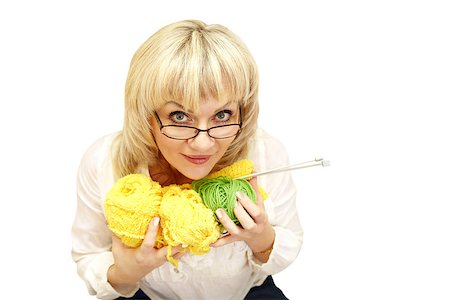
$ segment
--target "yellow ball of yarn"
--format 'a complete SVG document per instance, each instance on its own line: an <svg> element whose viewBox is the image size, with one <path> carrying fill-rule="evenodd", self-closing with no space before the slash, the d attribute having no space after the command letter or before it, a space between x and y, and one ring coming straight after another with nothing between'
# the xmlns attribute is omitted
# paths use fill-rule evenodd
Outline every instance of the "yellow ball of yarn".
<svg viewBox="0 0 450 300"><path fill-rule="evenodd" d="M161 224L163 232L164 239L170 246L185 245L190 252L197 255L208 253L210 249L210 245L220 237L220 230L218 224L215 220L213 211L207 208L203 203L198 193L193 190L189 184L180 186L176 185L172 185L164 189L163 196L160 207Z"/></svg>
<svg viewBox="0 0 450 300"><path fill-rule="evenodd" d="M161 186L156 182L152 181L149 177L142 174L131 174L119 179L110 190L107 195L104 203L105 207L105 214L109 229L119 237L124 244L130 247L136 247L140 246L145 236L150 220L158 214L162 196Z"/></svg>
<svg viewBox="0 0 450 300"><path fill-rule="evenodd" d="M159 183L152 181L148 176L141 174L131 174L118 180L107 194L105 201L105 214L108 225L112 232L118 236L125 245L133 248L142 245L150 220L159 215L161 224L155 244L156 249L168 245L167 260L177 267L177 261L171 257L172 247L182 245L186 247L183 251L189 251L194 254L199 255L209 252L209 245L217 240L220 235L220 229L214 218L214 213L204 205L200 197L189 184L179 186L173 185L162 188Z"/></svg>

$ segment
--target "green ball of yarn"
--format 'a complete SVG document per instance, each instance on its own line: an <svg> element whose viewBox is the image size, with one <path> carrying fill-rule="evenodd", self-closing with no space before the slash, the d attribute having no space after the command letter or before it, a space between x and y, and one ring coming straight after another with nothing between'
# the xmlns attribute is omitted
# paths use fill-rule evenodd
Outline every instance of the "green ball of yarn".
<svg viewBox="0 0 450 300"><path fill-rule="evenodd" d="M257 203L256 194L249 182L243 179L233 179L226 177L220 177L216 178L205 178L192 182L192 187L200 196L205 206L215 212L219 208L223 208L232 221L237 225L241 224L233 212L237 199L236 198L236 192L241 191L245 193L254 203ZM219 221L216 215L215 217L217 221Z"/></svg>

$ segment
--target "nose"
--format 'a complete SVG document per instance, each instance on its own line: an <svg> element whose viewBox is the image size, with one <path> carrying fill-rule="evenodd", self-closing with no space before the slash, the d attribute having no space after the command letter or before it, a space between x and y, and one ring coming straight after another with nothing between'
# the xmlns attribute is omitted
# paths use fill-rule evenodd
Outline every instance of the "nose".
<svg viewBox="0 0 450 300"><path fill-rule="evenodd" d="M188 141L189 145L195 150L201 152L205 152L213 147L215 143L215 139L209 136L207 132L200 132L196 137L189 140Z"/></svg>

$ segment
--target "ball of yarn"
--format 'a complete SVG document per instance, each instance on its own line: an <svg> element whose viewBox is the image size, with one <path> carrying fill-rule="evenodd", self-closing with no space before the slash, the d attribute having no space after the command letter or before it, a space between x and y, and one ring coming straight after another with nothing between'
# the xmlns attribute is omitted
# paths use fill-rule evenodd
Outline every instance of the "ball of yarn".
<svg viewBox="0 0 450 300"><path fill-rule="evenodd" d="M131 174L118 180L109 191L104 202L107 223L112 232L119 237L124 244L133 248L140 246L145 236L150 220L156 216L160 217L160 227L154 244L157 249L168 245L167 260L176 267L179 263L172 256L172 247L182 245L186 247L183 251L189 251L193 254L198 255L208 253L210 249L209 245L216 241L220 236L220 229L213 212L204 205L198 193L193 190L189 184L161 187L159 183L151 180L148 176L141 174Z"/></svg>
<svg viewBox="0 0 450 300"><path fill-rule="evenodd" d="M104 204L105 208L105 214L109 227L114 234L118 236L124 244L130 247L136 247L140 246L144 238L150 221L153 217L158 216L162 196L161 187L158 183L153 181L147 176L140 174L130 174L130 175L120 178L107 194Z"/></svg>
<svg viewBox="0 0 450 300"><path fill-rule="evenodd" d="M240 191L245 193L256 204L256 194L249 182L243 179L233 179L226 177L218 177L216 178L204 178L193 182L192 187L200 196L204 204L214 212L219 208L223 209L235 224L239 225L240 223L234 213L234 208L237 200L236 197L236 192ZM219 221L216 215L215 217L217 221Z"/></svg>
<svg viewBox="0 0 450 300"><path fill-rule="evenodd" d="M169 248L168 251L171 251L171 247L179 245L185 245L185 249L196 255L201 255L210 252L210 244L214 243L220 236L220 229L214 217L214 213L204 205L198 193L191 189L189 185L184 185L180 186L172 185L167 187L163 188L163 196L160 207L160 211L162 234ZM176 260L169 260L173 265L177 265Z"/></svg>

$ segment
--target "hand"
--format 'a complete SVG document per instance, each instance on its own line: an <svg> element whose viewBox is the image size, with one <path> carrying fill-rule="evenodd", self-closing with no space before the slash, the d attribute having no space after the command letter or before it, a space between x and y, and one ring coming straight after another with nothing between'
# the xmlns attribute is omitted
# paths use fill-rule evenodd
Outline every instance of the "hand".
<svg viewBox="0 0 450 300"><path fill-rule="evenodd" d="M256 178L253 178L249 181L255 191L257 198L257 202L256 204L251 201L248 196L243 193L238 192L236 204L234 209L234 213L242 226L237 226L228 216L224 210L220 208L215 212L224 227L228 231L229 235L223 237L211 245L214 247L222 246L239 240L243 240L247 243L254 253L264 251L270 248L274 241L275 237L275 232L268 220L268 216L265 209L263 200L259 192Z"/></svg>
<svg viewBox="0 0 450 300"><path fill-rule="evenodd" d="M138 281L147 274L167 262L166 258L168 247L157 249L154 247L159 227L159 218L152 219L149 224L147 232L141 246L137 248L130 248L123 244L117 236L112 235L112 251L114 259L114 264L108 269L108 282L119 292L126 293L134 289ZM185 253L178 252L183 248L180 246L172 247L172 254L176 260Z"/></svg>

